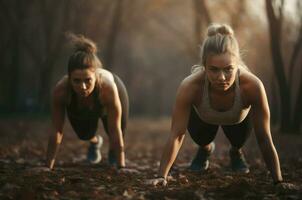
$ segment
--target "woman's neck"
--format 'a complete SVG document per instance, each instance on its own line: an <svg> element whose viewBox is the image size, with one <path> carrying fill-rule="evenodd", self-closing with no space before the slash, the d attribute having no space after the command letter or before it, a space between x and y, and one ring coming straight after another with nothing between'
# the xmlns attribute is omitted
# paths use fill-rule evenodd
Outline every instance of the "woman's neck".
<svg viewBox="0 0 302 200"><path fill-rule="evenodd" d="M76 95L77 101L79 106L84 107L89 107L93 106L93 91L89 96L85 97L83 97Z"/></svg>

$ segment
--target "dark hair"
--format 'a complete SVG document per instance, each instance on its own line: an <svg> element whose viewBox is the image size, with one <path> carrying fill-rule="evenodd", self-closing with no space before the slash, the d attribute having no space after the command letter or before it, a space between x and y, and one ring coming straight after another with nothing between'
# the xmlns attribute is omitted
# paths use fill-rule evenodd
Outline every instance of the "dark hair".
<svg viewBox="0 0 302 200"><path fill-rule="evenodd" d="M82 35L76 35L72 33L67 33L66 36L74 50L73 54L69 57L68 66L68 76L73 71L77 69L92 69L96 71L98 68L102 68L102 65L96 54L97 52L97 47L95 43L91 40L87 38Z"/></svg>

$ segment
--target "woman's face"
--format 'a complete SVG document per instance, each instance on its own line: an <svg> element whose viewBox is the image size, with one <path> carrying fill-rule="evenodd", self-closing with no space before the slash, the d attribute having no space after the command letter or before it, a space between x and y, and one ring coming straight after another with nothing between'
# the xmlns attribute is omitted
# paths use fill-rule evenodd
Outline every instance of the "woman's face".
<svg viewBox="0 0 302 200"><path fill-rule="evenodd" d="M225 54L221 54L213 55L209 56L206 61L206 66L205 68L208 79L211 84L211 88L212 88L219 91L225 91L229 89L233 84L235 80L236 74L238 69L236 60L237 60L235 56L234 56L229 53L223 53Z"/></svg>
<svg viewBox="0 0 302 200"><path fill-rule="evenodd" d="M88 69L77 69L73 71L72 71L70 75L70 82L73 89L78 96L82 97L86 97L90 95L93 91L95 86L96 80L96 75L94 70Z"/></svg>

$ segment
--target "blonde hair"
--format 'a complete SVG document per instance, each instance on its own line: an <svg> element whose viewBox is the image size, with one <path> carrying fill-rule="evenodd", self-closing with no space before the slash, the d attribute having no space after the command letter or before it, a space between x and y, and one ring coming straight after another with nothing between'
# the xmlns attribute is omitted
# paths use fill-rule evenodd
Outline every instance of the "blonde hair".
<svg viewBox="0 0 302 200"><path fill-rule="evenodd" d="M207 35L201 47L201 51L200 55L201 59L201 65L194 65L191 70L192 73L204 68L206 65L206 61L209 56L214 55L229 53L237 58L239 62L239 67L241 67L248 70L247 66L244 63L241 58L239 47L237 40L234 35L234 31L233 30L229 25L225 24L212 24L208 27L207 31Z"/></svg>

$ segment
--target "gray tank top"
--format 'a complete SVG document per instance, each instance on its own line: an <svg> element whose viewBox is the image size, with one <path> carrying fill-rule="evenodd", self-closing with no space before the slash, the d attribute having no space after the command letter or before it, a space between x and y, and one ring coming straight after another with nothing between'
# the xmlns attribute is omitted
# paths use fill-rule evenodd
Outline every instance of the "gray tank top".
<svg viewBox="0 0 302 200"><path fill-rule="evenodd" d="M212 108L210 103L209 92L209 82L207 78L207 76L205 76L205 82L203 92L203 96L202 103L199 110L194 106L194 108L204 122L211 124L220 125L232 125L237 124L243 121L249 113L251 106L244 108L243 105L240 93L239 80L239 69L235 79L235 95L233 105L229 110L225 111L218 111Z"/></svg>

